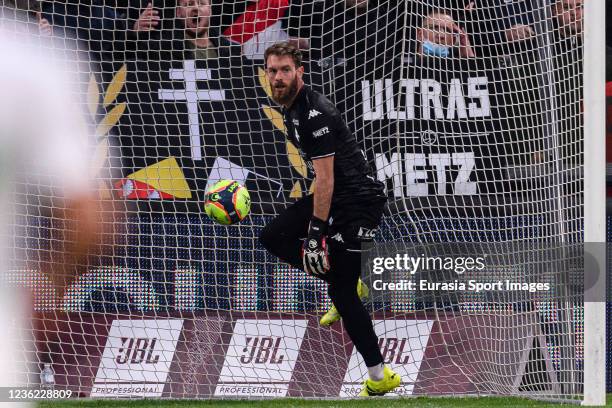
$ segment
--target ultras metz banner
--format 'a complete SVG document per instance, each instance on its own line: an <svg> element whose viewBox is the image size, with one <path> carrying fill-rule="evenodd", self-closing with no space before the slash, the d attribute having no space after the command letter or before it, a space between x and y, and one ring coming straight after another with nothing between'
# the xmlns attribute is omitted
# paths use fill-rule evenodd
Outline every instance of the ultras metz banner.
<svg viewBox="0 0 612 408"><path fill-rule="evenodd" d="M390 197L408 197L473 196L509 192L509 186L504 181L504 170L513 151L505 142L504 122L506 115L502 108L506 106L508 97L506 86L505 71L498 67L491 69L478 60L463 59L413 58L406 60L373 60L336 67L337 106L343 111L373 160L380 180L386 180Z"/></svg>
<svg viewBox="0 0 612 408"><path fill-rule="evenodd" d="M216 61L129 62L124 65L103 66L106 93L117 84L121 75L125 75L123 91L116 101L126 105L111 133L117 136L122 158L122 174L116 176L115 185L120 198L201 200L207 183L222 178L232 178L244 181L253 195L254 203L282 203L307 193L311 184L305 165L293 146L286 142L279 109L267 96L263 67L239 58L239 62L227 67L218 65ZM317 64L306 65L306 81L319 91L322 77L330 78L335 90L331 97L366 148L366 153L380 180L386 180L390 197L474 196L507 191L503 182L504 156L512 152L505 145L501 125L504 113L499 109L504 81L499 72L487 70L473 62L438 63L416 60L391 69L382 61L373 61L353 67L348 63L337 67L331 75L321 76Z"/></svg>

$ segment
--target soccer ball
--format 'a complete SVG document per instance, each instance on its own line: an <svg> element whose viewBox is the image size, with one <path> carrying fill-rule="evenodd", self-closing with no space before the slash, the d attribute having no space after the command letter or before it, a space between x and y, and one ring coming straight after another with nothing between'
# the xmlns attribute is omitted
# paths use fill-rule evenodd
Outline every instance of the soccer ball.
<svg viewBox="0 0 612 408"><path fill-rule="evenodd" d="M237 182L233 180L221 180L208 188L205 194L205 211L209 218L218 223L224 225L230 225L239 222L247 216L250 210L251 200L247 189Z"/></svg>

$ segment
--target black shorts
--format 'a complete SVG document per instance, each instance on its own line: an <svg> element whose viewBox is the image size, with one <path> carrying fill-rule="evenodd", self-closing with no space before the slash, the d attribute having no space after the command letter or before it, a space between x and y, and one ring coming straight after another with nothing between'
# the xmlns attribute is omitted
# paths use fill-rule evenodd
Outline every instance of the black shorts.
<svg viewBox="0 0 612 408"><path fill-rule="evenodd" d="M361 270L361 253L364 247L369 247L373 241L382 218L386 200L374 200L366 205L357 206L332 206L328 223L327 240L330 256L332 273L328 274L324 279L329 283L356 282ZM272 254L296 268L303 270L302 247L304 238L306 239L313 209L313 195L299 200L280 212L278 216L265 226L260 235L260 243Z"/></svg>
<svg viewBox="0 0 612 408"><path fill-rule="evenodd" d="M376 200L366 205L354 206L336 206L332 205L328 222L328 230L327 235L330 248L354 250L360 250L363 243L372 242L380 224L386 203L386 200ZM305 239L308 231L308 225L313 213L313 194L299 200L288 207L275 219L274 223L289 230L299 229L301 238Z"/></svg>
<svg viewBox="0 0 612 408"><path fill-rule="evenodd" d="M365 205L349 207L345 206L336 208L332 207L330 211L330 217L328 223L328 243L332 246L338 246L348 250L361 250L362 244L373 242L381 222L387 200L379 200Z"/></svg>

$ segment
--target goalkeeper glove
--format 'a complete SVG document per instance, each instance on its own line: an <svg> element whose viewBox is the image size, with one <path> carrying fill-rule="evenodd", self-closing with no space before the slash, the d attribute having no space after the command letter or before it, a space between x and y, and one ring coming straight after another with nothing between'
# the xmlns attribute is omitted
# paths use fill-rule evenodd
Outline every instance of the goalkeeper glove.
<svg viewBox="0 0 612 408"><path fill-rule="evenodd" d="M326 227L326 222L315 217L312 217L309 227L308 236L302 247L302 254L304 269L309 274L320 277L329 271L330 267L329 263L329 259L325 233Z"/></svg>

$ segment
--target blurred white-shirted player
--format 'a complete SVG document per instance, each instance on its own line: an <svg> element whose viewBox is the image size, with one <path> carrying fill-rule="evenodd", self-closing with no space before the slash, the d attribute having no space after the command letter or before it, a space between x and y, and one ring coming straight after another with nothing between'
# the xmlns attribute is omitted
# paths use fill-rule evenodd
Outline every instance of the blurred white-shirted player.
<svg viewBox="0 0 612 408"><path fill-rule="evenodd" d="M13 239L14 207L29 194L42 194L41 205L46 201L68 210L61 213L70 218L70 225L78 230L75 235L83 248L95 234L97 227L96 208L89 176L89 138L77 101L71 97L76 81L70 75L65 51L56 56L50 52L59 44L51 44L53 40L29 35L27 27L13 21L0 21L0 283L0 387L23 385L27 368L24 359L25 342L27 338L19 328L27 325L31 306L27 295L7 285L7 270L19 267L22 260ZM59 288L66 283L67 277L49 277ZM44 272L50 274L64 269L60 267ZM62 259L79 255L72 253Z"/></svg>

